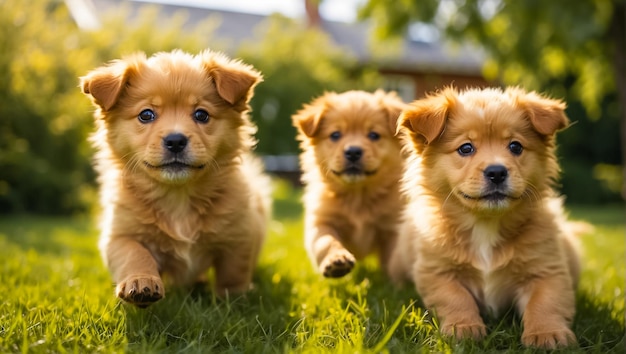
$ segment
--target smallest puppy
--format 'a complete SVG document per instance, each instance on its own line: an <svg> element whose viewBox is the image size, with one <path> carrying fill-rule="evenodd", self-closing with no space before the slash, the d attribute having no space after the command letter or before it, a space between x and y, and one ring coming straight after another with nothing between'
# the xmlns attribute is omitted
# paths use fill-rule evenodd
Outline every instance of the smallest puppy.
<svg viewBox="0 0 626 354"><path fill-rule="evenodd" d="M575 312L575 288L579 273L579 257L559 199L553 189L559 170L555 154L555 133L569 125L562 102L516 88L457 91L449 88L412 104L401 116L398 124L412 152L404 178L404 187L410 199L399 241L390 265L392 276L397 281L407 278L413 281L426 306L434 311L440 320L442 333L460 338L467 337L481 339L487 331L480 313L494 314L515 306L523 321L522 344L549 349L576 344L576 337L569 327Z"/></svg>
<svg viewBox="0 0 626 354"><path fill-rule="evenodd" d="M325 277L342 277L351 271L357 260L377 251L382 267L386 269L389 255L396 238L396 229L402 206L399 188L399 181L403 168L403 161L400 142L395 136L396 121L405 104L393 93L386 93L378 89L374 94L361 91L349 91L341 94L327 93L308 104L292 117L294 125L297 129L302 151L300 159L305 187L304 201L305 213L305 246L313 263Z"/></svg>

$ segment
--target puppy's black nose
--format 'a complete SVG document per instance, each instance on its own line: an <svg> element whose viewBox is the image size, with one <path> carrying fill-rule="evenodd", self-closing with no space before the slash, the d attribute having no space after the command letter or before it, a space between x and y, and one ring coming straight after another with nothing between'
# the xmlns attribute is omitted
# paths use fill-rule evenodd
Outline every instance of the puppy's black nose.
<svg viewBox="0 0 626 354"><path fill-rule="evenodd" d="M359 147L354 146L350 146L344 151L344 155L347 160L351 162L355 162L359 160L361 157L363 152L361 148Z"/></svg>
<svg viewBox="0 0 626 354"><path fill-rule="evenodd" d="M185 149L188 142L188 140L186 136L182 134L178 133L173 133L166 136L163 140L163 144L166 149L173 153L178 153Z"/></svg>
<svg viewBox="0 0 626 354"><path fill-rule="evenodd" d="M501 184L506 180L508 175L508 171L506 167L502 165L489 165L484 171L484 175L487 180L497 185Z"/></svg>

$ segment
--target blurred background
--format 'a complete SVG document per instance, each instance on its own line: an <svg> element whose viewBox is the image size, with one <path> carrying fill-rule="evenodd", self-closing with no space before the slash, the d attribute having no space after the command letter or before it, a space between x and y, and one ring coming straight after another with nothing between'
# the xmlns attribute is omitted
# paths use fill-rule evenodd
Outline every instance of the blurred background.
<svg viewBox="0 0 626 354"><path fill-rule="evenodd" d="M86 140L93 129L92 106L78 88L79 77L108 61L138 50L149 54L179 48L194 53L208 47L239 58L260 70L266 79L254 91L252 118L259 127L257 152L264 157L268 171L296 184L299 176L297 161L298 148L290 116L304 104L325 91L360 89L372 91L380 87L398 92L407 103L448 84L459 87L519 85L567 101L567 113L574 124L559 135L559 155L563 173L560 188L569 203L592 205L622 202L626 129L626 2L622 0L423 0L407 1L377 0L141 0L0 0L0 213L71 214L90 212L96 200L96 186L91 164L93 151Z"/></svg>

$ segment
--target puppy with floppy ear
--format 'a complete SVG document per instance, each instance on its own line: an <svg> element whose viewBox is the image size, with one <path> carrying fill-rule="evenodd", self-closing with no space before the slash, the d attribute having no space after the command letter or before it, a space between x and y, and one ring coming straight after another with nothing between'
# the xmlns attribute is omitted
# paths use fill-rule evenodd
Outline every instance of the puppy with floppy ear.
<svg viewBox="0 0 626 354"><path fill-rule="evenodd" d="M396 238L396 226L403 205L398 183L403 169L403 159L399 140L395 136L396 121L405 104L395 95L378 90L374 94L361 91L350 91L343 93L327 93L308 104L293 116L294 126L298 129L302 152L299 158L303 172L305 219L305 246L314 265L325 277L342 277L351 271L357 260L373 253L378 254L382 267L386 269L390 251Z"/></svg>
<svg viewBox="0 0 626 354"><path fill-rule="evenodd" d="M251 286L252 275L264 237L270 209L270 184L259 161L249 154L255 142L253 136L255 129L246 114L254 86L261 80L261 75L251 67L222 54L207 50L195 56L179 51L160 53L148 58L142 53L129 56L93 70L81 79L81 90L91 98L96 108L95 114L97 130L91 139L97 149L96 168L99 173L102 212L100 250L116 284L116 296L142 308L164 297L164 276L173 284L190 285L204 279L209 268L215 268L215 291L219 296L245 291Z"/></svg>
<svg viewBox="0 0 626 354"><path fill-rule="evenodd" d="M390 266L391 277L397 282L408 279L413 281L426 306L432 309L440 320L442 333L458 337L482 338L487 330L480 314L497 314L513 305L521 315L523 323L522 343L527 346L551 349L576 344L576 338L570 327L575 311L575 289L580 271L577 249L553 186L558 177L559 169L555 155L555 133L569 125L562 102L516 88L457 91L449 88L413 103L399 118L399 129L411 154L403 181L404 190L410 199Z"/></svg>

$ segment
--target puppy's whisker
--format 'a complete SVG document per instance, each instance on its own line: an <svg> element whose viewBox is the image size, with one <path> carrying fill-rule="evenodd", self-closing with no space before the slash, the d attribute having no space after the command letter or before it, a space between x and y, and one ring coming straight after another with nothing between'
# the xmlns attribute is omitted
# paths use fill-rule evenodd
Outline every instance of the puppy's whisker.
<svg viewBox="0 0 626 354"><path fill-rule="evenodd" d="M521 197L528 200L529 202L534 203L536 199L535 193L534 192L532 188L528 188L523 192Z"/></svg>
<svg viewBox="0 0 626 354"><path fill-rule="evenodd" d="M122 156L121 160L126 161L123 169L125 173L127 171L132 172L132 165L134 164L137 157L137 153L130 152Z"/></svg>
<svg viewBox="0 0 626 354"><path fill-rule="evenodd" d="M527 195L528 196L530 201L534 203L540 201L542 198L541 194L536 187L531 183L530 182L528 188L524 191L523 195Z"/></svg>
<svg viewBox="0 0 626 354"><path fill-rule="evenodd" d="M448 194L444 200L442 204L442 209L446 207L446 203L457 189L456 185Z"/></svg>
<svg viewBox="0 0 626 354"><path fill-rule="evenodd" d="M221 167L217 160L213 157L212 156L208 162L207 162L209 165L212 171L220 172Z"/></svg>
<svg viewBox="0 0 626 354"><path fill-rule="evenodd" d="M319 169L323 172L324 176L325 177L332 176L332 173L330 168L327 168L323 169ZM327 158L324 159L319 162L319 166L329 166L329 161L331 161Z"/></svg>
<svg viewBox="0 0 626 354"><path fill-rule="evenodd" d="M125 157L128 157L127 161L122 171L122 178L121 180L124 185L126 182L127 178L132 179L141 169L141 165L143 164L143 160L140 153L135 153L131 155L129 154L125 155Z"/></svg>
<svg viewBox="0 0 626 354"><path fill-rule="evenodd" d="M138 154L134 154L136 155L131 156L129 160L125 169L125 173L131 174L131 175L136 173L139 168L139 166L142 162Z"/></svg>
<svg viewBox="0 0 626 354"><path fill-rule="evenodd" d="M136 154L131 152L126 154L122 156L121 160L126 161L122 169L121 170L122 175L121 176L121 181L124 186L126 179L128 175L132 175L134 172L134 168L133 166L135 162L135 158Z"/></svg>

